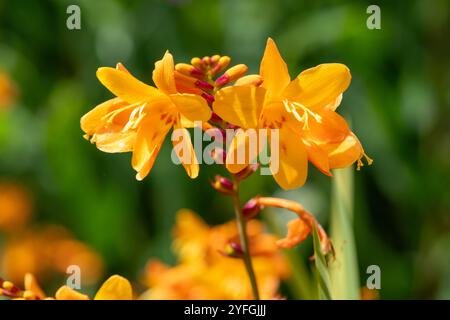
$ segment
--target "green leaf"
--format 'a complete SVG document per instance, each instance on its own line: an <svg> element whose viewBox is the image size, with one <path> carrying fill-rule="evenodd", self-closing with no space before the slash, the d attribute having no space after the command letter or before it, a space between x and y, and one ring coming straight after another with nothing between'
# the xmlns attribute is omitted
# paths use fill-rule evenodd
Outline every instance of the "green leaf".
<svg viewBox="0 0 450 320"><path fill-rule="evenodd" d="M316 225L314 225L313 230L314 257L315 258L316 274L318 284L319 296L319 300L332 300L330 275L328 271L326 259L322 251Z"/></svg>
<svg viewBox="0 0 450 320"><path fill-rule="evenodd" d="M330 230L330 234L333 245L336 251L336 257L330 264L330 272L333 298L343 300L354 300L360 298L359 285L359 276L356 249L353 230L353 168L333 170L332 200L331 205Z"/></svg>

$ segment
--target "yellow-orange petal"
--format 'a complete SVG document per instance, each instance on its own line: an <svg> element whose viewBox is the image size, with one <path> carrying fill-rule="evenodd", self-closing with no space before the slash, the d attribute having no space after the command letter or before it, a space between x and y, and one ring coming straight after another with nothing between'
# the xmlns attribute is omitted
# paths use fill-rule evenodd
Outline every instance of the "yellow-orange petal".
<svg viewBox="0 0 450 320"><path fill-rule="evenodd" d="M179 121L177 121L174 126L174 130L172 134L173 150L181 162L189 177L193 179L197 177L199 173L199 163L195 154L195 151L193 147L189 132L184 128L181 125Z"/></svg>
<svg viewBox="0 0 450 320"><path fill-rule="evenodd" d="M142 82L127 72L108 67L102 67L97 70L97 76L102 84L118 97L130 103L133 103L149 101L164 97L164 95L157 89Z"/></svg>
<svg viewBox="0 0 450 320"><path fill-rule="evenodd" d="M104 132L95 134L95 143L98 149L104 152L111 153L115 153L128 152L133 151L136 137L136 132Z"/></svg>
<svg viewBox="0 0 450 320"><path fill-rule="evenodd" d="M285 190L297 188L301 186L305 183L307 175L308 167L307 153L299 135L287 126L282 126L279 131L278 153L271 139L269 140L271 144L271 158L270 169L277 183Z"/></svg>
<svg viewBox="0 0 450 320"><path fill-rule="evenodd" d="M89 300L88 296L76 291L66 285L59 288L55 295L56 300Z"/></svg>
<svg viewBox="0 0 450 320"><path fill-rule="evenodd" d="M137 133L132 158L132 167L137 171L136 178L138 180L144 179L150 171L152 167L166 135L172 126L172 122L171 122L161 118L161 114L156 114L143 121Z"/></svg>
<svg viewBox="0 0 450 320"><path fill-rule="evenodd" d="M103 284L95 296L94 300L132 300L132 290L130 282L126 279L118 275L114 275L107 279Z"/></svg>
<svg viewBox="0 0 450 320"><path fill-rule="evenodd" d="M321 118L320 123L312 119L309 120L309 130L302 130L302 135L306 140L311 141L315 143L320 146L324 144L339 143L343 141L351 132L344 118L337 113L326 109L323 109L319 114ZM297 127L300 128L300 125Z"/></svg>
<svg viewBox="0 0 450 320"><path fill-rule="evenodd" d="M300 218L289 221L287 225L287 233L286 237L277 241L276 244L281 248L290 249L304 241L308 236L311 232L311 226L302 219Z"/></svg>
<svg viewBox="0 0 450 320"><path fill-rule="evenodd" d="M271 99L278 97L282 94L283 90L288 86L291 80L289 75L288 68L285 62L281 56L275 43L270 37L267 42L264 54L261 62L260 69L260 74L264 80L262 87L266 88Z"/></svg>
<svg viewBox="0 0 450 320"><path fill-rule="evenodd" d="M303 143L306 149L308 156L308 160L318 169L323 173L329 176L332 176L332 173L330 171L329 161L328 157L328 153L311 141L303 140Z"/></svg>
<svg viewBox="0 0 450 320"><path fill-rule="evenodd" d="M264 103L266 90L260 87L246 86L234 86L232 87L228 87L221 90L215 95L215 101L213 104L213 110L223 119L237 126L244 128L257 128L258 122Z"/></svg>
<svg viewBox="0 0 450 320"><path fill-rule="evenodd" d="M82 117L80 121L81 129L87 134L92 135L97 130L102 127L105 123L104 117L109 113L113 111L124 107L128 105L128 103L119 98L113 98L102 103L97 106L91 110Z"/></svg>
<svg viewBox="0 0 450 320"><path fill-rule="evenodd" d="M283 96L289 100L300 103L315 112L316 112L330 105L335 105L338 98L348 87L351 81L351 75L349 70L345 65L337 63L331 63L327 64L322 64L304 71L299 74L297 78L292 81L286 88L283 93Z"/></svg>
<svg viewBox="0 0 450 320"><path fill-rule="evenodd" d="M246 168L249 164L256 163L256 159L263 147L260 143L257 130L252 129L248 130L238 129L228 147L226 159L226 167L230 173L237 173L241 171Z"/></svg>
<svg viewBox="0 0 450 320"><path fill-rule="evenodd" d="M25 291L28 291L33 293L33 294L41 299L45 298L46 295L39 285L34 275L30 273L26 273L24 279L24 287Z"/></svg>
<svg viewBox="0 0 450 320"><path fill-rule="evenodd" d="M356 162L363 154L363 149L357 137L351 132L341 143L324 145L322 147L328 155L330 168L344 168L349 166Z"/></svg>
<svg viewBox="0 0 450 320"><path fill-rule="evenodd" d="M209 120L211 116L211 110L208 105L206 101L201 97L197 95L193 94L176 94L170 95L170 98L177 108L183 117L191 121L201 121L205 122Z"/></svg>
<svg viewBox="0 0 450 320"><path fill-rule="evenodd" d="M173 94L177 92L175 83L174 72L175 70L173 56L167 50L162 59L156 62L152 77L154 82L158 89L162 91L167 94Z"/></svg>

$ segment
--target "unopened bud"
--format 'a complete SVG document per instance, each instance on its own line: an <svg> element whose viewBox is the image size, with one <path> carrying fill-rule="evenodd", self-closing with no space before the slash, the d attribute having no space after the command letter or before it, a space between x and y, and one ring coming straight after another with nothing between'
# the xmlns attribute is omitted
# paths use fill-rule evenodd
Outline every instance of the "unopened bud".
<svg viewBox="0 0 450 320"><path fill-rule="evenodd" d="M214 181L211 182L212 187L216 190L224 194L229 195L233 194L234 190L234 184L228 179L224 177L217 175L216 174Z"/></svg>
<svg viewBox="0 0 450 320"><path fill-rule="evenodd" d="M199 69L202 69L203 64L201 59L197 57L195 57L191 59L191 64L195 67Z"/></svg>
<svg viewBox="0 0 450 320"><path fill-rule="evenodd" d="M227 155L225 151L221 148L215 148L211 153L211 157L214 159L216 164L225 164Z"/></svg>
<svg viewBox="0 0 450 320"><path fill-rule="evenodd" d="M259 168L259 164L257 163L253 164L248 165L245 169L244 169L240 171L234 175L236 179L241 180L239 181L244 180L250 176Z"/></svg>
<svg viewBox="0 0 450 320"><path fill-rule="evenodd" d="M179 71L175 71L174 74L175 81L177 90L182 93L191 93L200 95L204 92L201 89L196 86L196 82L199 81L199 80L190 76L185 75Z"/></svg>
<svg viewBox="0 0 450 320"><path fill-rule="evenodd" d="M219 56L221 55L213 55L210 59L211 64L214 65L218 62L221 57Z"/></svg>
<svg viewBox="0 0 450 320"><path fill-rule="evenodd" d="M248 75L243 77L242 77L235 82L235 85L238 86L260 86L263 82L263 78L259 75Z"/></svg>
<svg viewBox="0 0 450 320"><path fill-rule="evenodd" d="M242 213L245 218L247 219L251 219L255 217L263 208L254 197L246 203L242 209Z"/></svg>
<svg viewBox="0 0 450 320"><path fill-rule="evenodd" d="M217 63L211 71L212 75L216 75L220 73L226 69L231 61L231 58L227 56L223 56L221 57L220 57Z"/></svg>
<svg viewBox="0 0 450 320"><path fill-rule="evenodd" d="M208 103L208 104L212 105L215 100L213 95L206 93L202 93L201 95Z"/></svg>
<svg viewBox="0 0 450 320"><path fill-rule="evenodd" d="M222 252L225 256L235 258L242 258L244 254L243 250L240 244L236 242L233 241L228 243Z"/></svg>
<svg viewBox="0 0 450 320"><path fill-rule="evenodd" d="M183 63L179 63L175 66L175 70L185 75L189 76L193 76L197 78L203 79L204 77L204 75L202 71L192 65L187 64Z"/></svg>
<svg viewBox="0 0 450 320"><path fill-rule="evenodd" d="M226 71L223 75L218 78L217 78L215 82L217 86L224 86L224 85L235 81L241 77L247 72L248 68L247 66L243 64L239 64L239 65L234 66Z"/></svg>
<svg viewBox="0 0 450 320"><path fill-rule="evenodd" d="M198 79L195 83L195 85L199 88L203 89L204 90L213 90L214 88L214 86L209 83L205 81L199 80Z"/></svg>

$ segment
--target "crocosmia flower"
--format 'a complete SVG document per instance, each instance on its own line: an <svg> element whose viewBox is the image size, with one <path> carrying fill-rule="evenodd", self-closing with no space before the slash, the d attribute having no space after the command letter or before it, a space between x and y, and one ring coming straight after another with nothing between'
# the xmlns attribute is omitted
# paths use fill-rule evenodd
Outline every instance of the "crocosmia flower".
<svg viewBox="0 0 450 320"><path fill-rule="evenodd" d="M116 68L103 67L98 69L97 76L101 83L111 91L117 97L101 104L81 118L81 127L91 142L96 144L99 149L105 152L132 152L132 166L137 173L136 179L141 180L147 176L151 169L164 140L171 128L180 129L181 133L180 139L174 141L174 145L183 144L181 150L188 150L188 154L178 155L188 175L192 178L198 177L199 167L187 128L193 126L194 121L208 121L211 115L211 111L205 100L200 96L188 93L179 93L175 84L173 56L167 51L163 58L154 65L153 78L156 88L140 81L134 77L119 63Z"/></svg>
<svg viewBox="0 0 450 320"><path fill-rule="evenodd" d="M292 81L290 77L287 66L280 54L274 41L269 37L260 67L260 75L263 81L260 86L249 85L225 87L217 92L213 106L213 111L226 121L243 129L279 129L279 164L275 167L271 166L272 173L277 183L284 189L292 189L302 186L306 180L308 168L308 161L312 163L323 173L331 175L330 169L346 167L358 161L358 167L362 165L361 158L366 155L359 141L349 128L344 118L335 112L341 101L343 92L347 89L351 81L350 71L345 65L336 63L322 64L302 72ZM232 155L238 153L233 149L248 148L246 130L241 130L234 138L231 144ZM235 163L227 157L227 167L230 172L237 173L246 167L249 163ZM246 149L245 154L251 154ZM247 157L246 161L252 160ZM371 159L367 158L370 164Z"/></svg>

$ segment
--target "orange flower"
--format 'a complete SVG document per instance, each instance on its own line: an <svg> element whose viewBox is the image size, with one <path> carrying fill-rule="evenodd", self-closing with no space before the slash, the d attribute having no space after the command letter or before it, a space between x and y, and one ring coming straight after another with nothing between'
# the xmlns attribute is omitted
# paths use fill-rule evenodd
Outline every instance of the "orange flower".
<svg viewBox="0 0 450 320"><path fill-rule="evenodd" d="M271 162L271 171L278 184L284 189L291 189L304 185L307 176L308 160L324 173L331 176L330 169L346 167L358 160L358 167L362 165L361 158L366 155L359 141L349 128L344 119L335 112L342 99L342 94L350 84L351 76L347 66L338 63L323 64L304 71L291 81L287 67L273 40L269 38L259 71L263 79L262 86L233 86L222 89L216 94L213 109L221 118L244 129L279 129L279 166L274 166ZM231 148L227 158L227 167L230 172L237 173L247 166L253 159L247 156L244 163L236 163L232 157L240 152L235 150L245 148L245 154L249 155L248 134L244 131L238 131L231 144ZM369 163L373 160L367 158Z"/></svg>
<svg viewBox="0 0 450 320"><path fill-rule="evenodd" d="M234 221L218 226L210 227L191 211L181 210L177 215L173 246L180 263L174 267L169 267L155 260L150 261L147 266L145 282L151 288L141 297L145 299L252 299L252 293L245 268L240 257L240 248L237 228ZM280 281L288 276L289 271L287 262L276 246L276 237L264 232L262 223L256 220L250 220L247 226L251 253L256 276L259 285L262 299L271 299L276 297Z"/></svg>
<svg viewBox="0 0 450 320"><path fill-rule="evenodd" d="M145 84L135 78L119 63L116 68L98 68L97 76L101 83L118 97L104 102L81 118L81 127L88 137L92 136L91 142L95 143L100 150L107 152L133 152L132 161L132 166L137 172L136 179L141 180L150 172L165 137L171 128L180 129L182 134L179 140L174 142L174 146L188 152L184 154L177 153L186 171L191 178L197 177L199 170L198 162L195 156L190 137L186 127L192 127L194 121L208 121L212 113L203 97L192 94L178 92L175 84L173 56L167 51L161 61L155 62L155 68L153 72L153 80L157 88Z"/></svg>
<svg viewBox="0 0 450 320"><path fill-rule="evenodd" d="M105 281L95 295L94 300L133 300L132 288L130 282L126 279L118 275L113 275ZM67 286L63 286L59 288L55 295L56 300L88 300L89 297Z"/></svg>
<svg viewBox="0 0 450 320"><path fill-rule="evenodd" d="M32 206L30 197L27 191L19 185L8 183L0 183L0 229L9 232L16 231L23 228L31 216L32 212Z"/></svg>
<svg viewBox="0 0 450 320"><path fill-rule="evenodd" d="M11 282L0 279L0 295L10 297L19 300L40 300L44 299L49 300L89 300L89 296L81 293L65 285L59 288L55 294L55 298L47 297L43 290L42 290L33 274L27 273L24 278L24 290L22 290ZM133 297L131 285L128 280L118 275L113 275L105 281L95 295L94 300L131 300Z"/></svg>
<svg viewBox="0 0 450 320"><path fill-rule="evenodd" d="M30 229L20 233L14 234L14 238L8 238L0 256L1 266L4 273L14 282L20 281L26 273L32 273L42 278L46 278L53 273L65 274L68 266L73 265L78 265L83 272L82 283L88 284L94 283L101 276L103 269L103 263L99 255L95 252L87 245L74 239L64 228L55 226L47 226L37 229Z"/></svg>
<svg viewBox="0 0 450 320"><path fill-rule="evenodd" d="M8 75L5 73L0 72L0 109L5 109L11 106L13 103L17 95L17 90L15 85Z"/></svg>

